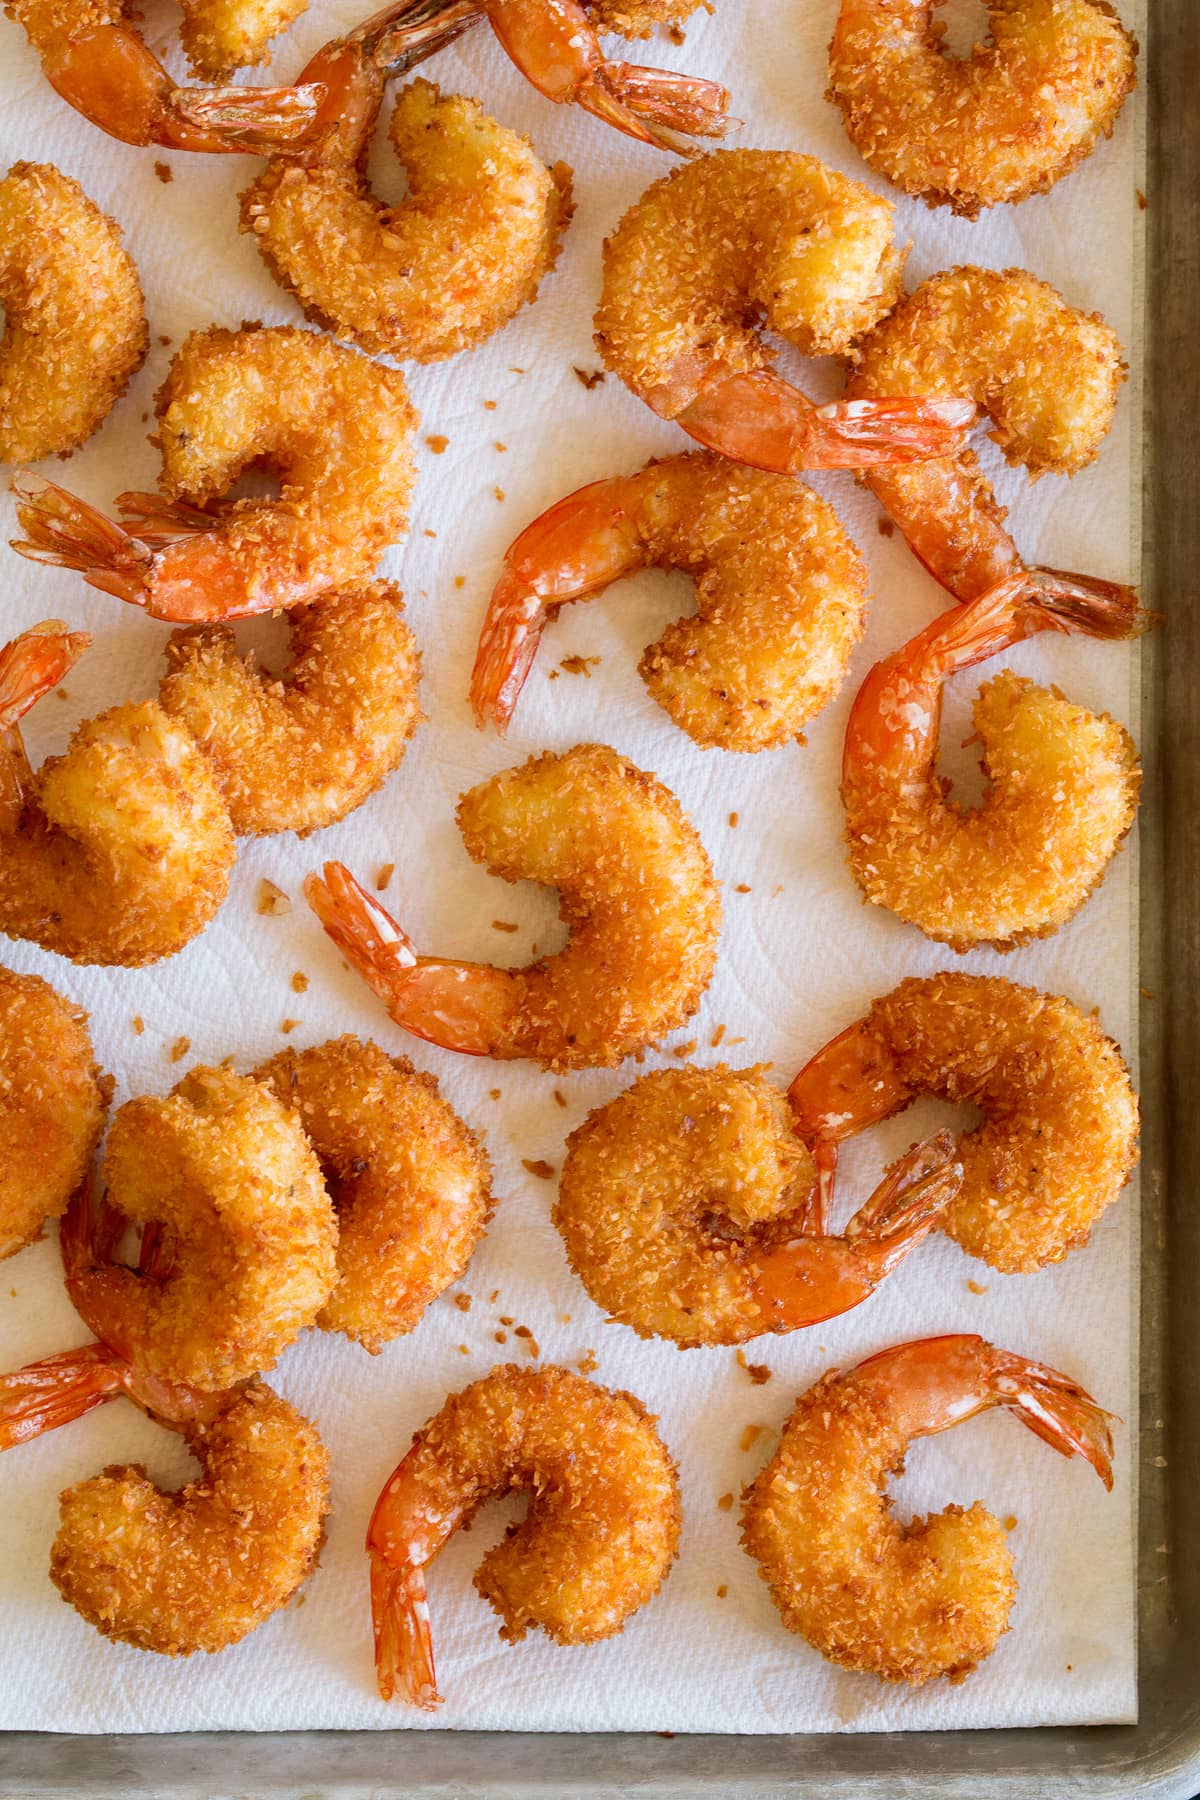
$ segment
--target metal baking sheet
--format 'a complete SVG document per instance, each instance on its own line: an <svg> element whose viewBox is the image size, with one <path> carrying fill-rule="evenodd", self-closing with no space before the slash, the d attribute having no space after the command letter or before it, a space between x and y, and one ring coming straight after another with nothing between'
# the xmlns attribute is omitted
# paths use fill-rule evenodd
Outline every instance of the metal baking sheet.
<svg viewBox="0 0 1200 1800"><path fill-rule="evenodd" d="M1164 622L1145 647L1142 719L1146 788L1141 817L1141 1087L1144 1103L1141 1258L1141 1408L1139 1544L1139 1722L1131 1727L787 1737L476 1734L383 1732L77 1737L18 1732L0 1737L0 1795L10 1800L107 1800L111 1797L361 1800L391 1795L523 1800L527 1796L715 1796L751 1800L786 1794L865 1800L988 1795L989 1800L1076 1795L1186 1800L1200 1789L1200 1302L1200 1104L1200 728L1200 612L1194 599L1194 527L1200 516L1200 350L1195 329L1200 280L1200 9L1194 0L1152 0L1143 74L1148 86L1144 592Z"/></svg>

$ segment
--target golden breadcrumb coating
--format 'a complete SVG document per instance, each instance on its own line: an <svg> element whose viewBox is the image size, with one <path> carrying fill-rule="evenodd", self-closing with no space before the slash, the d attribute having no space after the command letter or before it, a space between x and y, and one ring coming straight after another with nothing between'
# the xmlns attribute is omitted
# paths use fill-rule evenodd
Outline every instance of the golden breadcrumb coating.
<svg viewBox="0 0 1200 1800"><path fill-rule="evenodd" d="M233 70L269 61L271 40L283 34L306 9L309 0L182 0L181 38L190 69L200 81L219 82Z"/></svg>
<svg viewBox="0 0 1200 1800"><path fill-rule="evenodd" d="M629 39L643 39L650 36L657 24L678 24L704 4L706 0L581 0L593 27L599 33L609 33Z"/></svg>

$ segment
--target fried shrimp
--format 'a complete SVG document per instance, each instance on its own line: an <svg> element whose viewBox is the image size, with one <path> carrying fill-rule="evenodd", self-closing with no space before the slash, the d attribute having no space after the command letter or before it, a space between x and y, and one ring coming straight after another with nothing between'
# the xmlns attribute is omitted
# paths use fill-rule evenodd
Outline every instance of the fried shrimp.
<svg viewBox="0 0 1200 1800"><path fill-rule="evenodd" d="M1055 289L1023 271L962 267L933 276L899 304L853 352L857 367L846 392L861 399L883 394L970 395L992 420L992 435L1010 463L1023 466L1034 480L1045 473L1071 476L1093 461L1111 424L1124 369L1120 343L1102 318L1073 309ZM1052 569L1026 569L1004 522L1005 516L970 449L952 458L936 458L913 468L873 469L864 477L921 562L958 600L970 601L1019 571L1038 592L1121 597L1131 591L1112 583Z"/></svg>
<svg viewBox="0 0 1200 1800"><path fill-rule="evenodd" d="M415 80L399 95L390 123L391 144L409 176L409 191L399 205L387 206L370 193L365 161L387 74L370 53L373 38L360 35L320 51L300 81L324 82L334 116L327 139L304 159L278 157L242 196L241 219L275 278L295 295L308 318L367 350L431 363L483 343L535 297L539 284L553 266L571 209L571 176L565 165L546 168L526 138L490 119L473 99L443 95L428 81Z"/></svg>
<svg viewBox="0 0 1200 1800"><path fill-rule="evenodd" d="M829 1372L798 1400L776 1454L749 1490L743 1516L743 1543L769 1586L784 1623L837 1665L915 1686L943 1676L958 1682L991 1653L1007 1626L1017 1587L1005 1528L979 1501L901 1526L892 1515L883 1491L886 1479L901 1467L910 1440L947 1430L992 1407L1005 1406L1033 1433L1065 1456L1082 1456L1112 1489L1110 1418L1072 1378L969 1334L926 1339L885 1350L846 1373Z"/></svg>
<svg viewBox="0 0 1200 1800"><path fill-rule="evenodd" d="M809 1234L808 1213L814 1179L814 1164L793 1130L784 1097L755 1070L732 1071L722 1065L714 1069L661 1070L650 1074L588 1117L570 1136L554 1216L572 1267L597 1305L644 1337L665 1336L684 1348L707 1344L740 1344L766 1331L783 1333L815 1324L860 1304L935 1227L956 1193L962 1176L948 1132L914 1149L892 1169L841 1237Z"/></svg>
<svg viewBox="0 0 1200 1800"><path fill-rule="evenodd" d="M811 157L797 153L741 150L714 152L656 182L634 203L605 243L603 289L596 317L596 343L607 366L660 417L674 421L699 443L735 460L782 474L954 454L976 414L973 401L948 398L855 399L818 407L773 371L758 323L762 321L806 355L841 355L897 301L904 255L892 242L892 205Z"/></svg>
<svg viewBox="0 0 1200 1800"><path fill-rule="evenodd" d="M376 1046L348 1036L302 1051L285 1051L260 1067L254 1076L297 1113L319 1161L338 1217L337 1281L316 1322L320 1329L343 1332L374 1354L392 1339L413 1330L432 1301L462 1275L491 1213L490 1165L480 1142L441 1096L435 1079L414 1069L405 1058L390 1058Z"/></svg>
<svg viewBox="0 0 1200 1800"><path fill-rule="evenodd" d="M17 481L19 521L29 536L12 547L34 560L77 569L91 586L146 609L149 616L181 623L217 621L306 603L331 590L367 582L383 549L403 534L414 476L413 439L417 422L402 375L306 329L245 326L237 332L214 327L191 335L177 354L157 399L163 493L125 492L116 502L125 524L118 524L59 486ZM219 500L250 466L269 468L282 478L279 499Z"/></svg>
<svg viewBox="0 0 1200 1800"><path fill-rule="evenodd" d="M1107 0L985 0L992 34L964 60L947 53L933 15L941 0L843 0L830 51L828 97L841 109L849 136L867 164L908 193L972 219L983 208L1045 192L1111 134L1118 113L1135 83L1137 44Z"/></svg>
<svg viewBox="0 0 1200 1800"><path fill-rule="evenodd" d="M0 303L6 319L0 350L0 462L32 462L53 454L66 456L96 432L146 357L148 331L139 276L114 220L100 211L73 180L48 164L15 163L0 184Z"/></svg>
<svg viewBox="0 0 1200 1800"><path fill-rule="evenodd" d="M166 649L169 671L160 688L160 701L166 713L186 726L210 761L237 834L267 834L291 829L304 834L339 820L363 803L401 762L421 715L418 700L420 657L396 588L381 582L295 609L291 614L291 662L282 678L267 675L239 651L231 627L203 626L174 633Z"/></svg>
<svg viewBox="0 0 1200 1800"><path fill-rule="evenodd" d="M519 969L417 955L401 927L341 864L329 863L306 879L305 894L329 936L406 1031L457 1052L503 1059L531 1058L552 1069L613 1066L684 1022L695 1010L713 972L722 913L708 855L675 797L662 784L604 745L580 745L561 755L548 753L494 776L462 795L456 816L468 853L506 881L532 880L560 889L560 915L572 933L564 950Z"/></svg>
<svg viewBox="0 0 1200 1800"><path fill-rule="evenodd" d="M957 1140L964 1173L961 1188L939 1223L965 1250L1007 1273L1029 1272L1059 1260L1086 1242L1095 1223L1121 1192L1137 1159L1139 1107L1119 1046L1069 1000L997 978L949 972L905 981L817 1053L793 1081L788 1093L799 1133L818 1161L825 1197L832 1193L839 1144L926 1094L980 1108L984 1120Z"/></svg>
<svg viewBox="0 0 1200 1800"><path fill-rule="evenodd" d="M64 754L51 758L34 775L25 754L18 722L40 697L56 686L92 640L51 621L34 628L0 649L0 930L79 962L137 967L175 954L209 923L224 898L235 851L229 816L208 765L191 736L153 701L117 706L78 726Z"/></svg>
<svg viewBox="0 0 1200 1800"><path fill-rule="evenodd" d="M697 452L653 463L635 475L596 482L566 497L533 522L510 546L482 628L470 692L477 721L505 729L533 661L543 626L554 608L602 592L610 582L648 566L684 569L697 583L696 615L675 623L643 654L639 669L652 695L698 745L751 752L803 740L803 728L838 691L863 625L867 580L861 559L829 506L797 481L731 463L708 452Z"/></svg>
<svg viewBox="0 0 1200 1800"><path fill-rule="evenodd" d="M988 941L1001 950L1056 929L1079 909L1101 879L1136 815L1141 779L1139 759L1129 734L1107 715L1093 713L1006 670L980 688L973 717L989 787L980 805L966 809L952 799L936 768L943 688L947 679L1039 630L1069 630L1103 638L1127 636L1138 627L1130 608L1091 597L1030 599L1020 574L970 604L953 609L870 671L852 706L845 739L841 788L851 869L865 897L960 952Z"/></svg>
<svg viewBox="0 0 1200 1800"><path fill-rule="evenodd" d="M88 1170L100 1136L112 1086L96 1064L85 1013L37 976L19 974L0 966L0 1261L38 1239L45 1221L60 1217Z"/></svg>
<svg viewBox="0 0 1200 1800"><path fill-rule="evenodd" d="M590 1644L619 1633L629 1617L656 1595L677 1553L681 1514L675 1467L647 1409L630 1393L610 1391L562 1368L526 1369L501 1365L451 1399L414 1437L412 1448L385 1483L368 1528L376 1671L381 1697L390 1700L398 1684L407 1700L429 1711L439 1705L424 1572L455 1530L469 1523L482 1503L511 1491L532 1490L528 1515L483 1557L474 1584L503 1620L500 1636L518 1643L530 1627L539 1627L558 1645Z"/></svg>

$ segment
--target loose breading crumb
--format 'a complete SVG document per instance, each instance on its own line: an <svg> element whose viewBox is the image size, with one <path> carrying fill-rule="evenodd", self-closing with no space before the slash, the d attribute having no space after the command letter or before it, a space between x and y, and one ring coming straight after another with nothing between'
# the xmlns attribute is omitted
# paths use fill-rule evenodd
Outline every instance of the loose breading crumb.
<svg viewBox="0 0 1200 1800"><path fill-rule="evenodd" d="M256 905L257 913L266 916L283 916L291 912L292 901L285 891L269 878L263 877L260 881Z"/></svg>
<svg viewBox="0 0 1200 1800"><path fill-rule="evenodd" d="M180 1061L190 1051L191 1041L187 1036L180 1036L170 1047L168 1053L170 1061L174 1063Z"/></svg>

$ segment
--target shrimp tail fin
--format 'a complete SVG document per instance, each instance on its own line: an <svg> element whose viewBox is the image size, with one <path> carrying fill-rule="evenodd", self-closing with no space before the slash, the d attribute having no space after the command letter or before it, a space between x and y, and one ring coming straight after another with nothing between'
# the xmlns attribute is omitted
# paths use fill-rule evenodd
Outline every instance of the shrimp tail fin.
<svg viewBox="0 0 1200 1800"><path fill-rule="evenodd" d="M392 4L370 18L349 35L345 42L363 44L380 75L389 78L404 74L450 43L484 16L483 0L394 0Z"/></svg>
<svg viewBox="0 0 1200 1800"><path fill-rule="evenodd" d="M960 1190L964 1169L956 1157L956 1138L944 1130L914 1147L892 1167L866 1203L849 1223L845 1235L878 1269L878 1279L891 1272L939 1223Z"/></svg>
<svg viewBox="0 0 1200 1800"><path fill-rule="evenodd" d="M890 397L833 402L815 409L814 439L822 454L822 462L809 466L825 468L854 468L946 458L962 449L978 412L973 401L965 398Z"/></svg>
<svg viewBox="0 0 1200 1800"><path fill-rule="evenodd" d="M168 499L159 493L130 489L118 495L115 504L123 529L135 531L139 541L153 548L192 535L212 530L220 521L221 508L217 506L207 510L178 499Z"/></svg>
<svg viewBox="0 0 1200 1800"><path fill-rule="evenodd" d="M90 1171L71 1197L60 1223L60 1251L68 1284L87 1273L112 1262L128 1220L103 1194L97 1195Z"/></svg>
<svg viewBox="0 0 1200 1800"><path fill-rule="evenodd" d="M771 370L719 374L710 380L675 419L697 442L732 459L771 472L789 474L818 469L850 469L947 457L961 449L976 413L973 401L906 398L845 401L819 407Z"/></svg>
<svg viewBox="0 0 1200 1800"><path fill-rule="evenodd" d="M17 518L28 536L26 540L10 540L11 548L31 560L75 570L92 586L133 604L144 605L152 551L118 523L62 487L22 473L13 479L12 490L18 497Z"/></svg>
<svg viewBox="0 0 1200 1800"><path fill-rule="evenodd" d="M0 1451L7 1450L78 1419L126 1391L128 1367L119 1355L98 1342L42 1359L14 1373L0 1376Z"/></svg>
<svg viewBox="0 0 1200 1800"><path fill-rule="evenodd" d="M0 648L0 732L9 730L48 692L59 683L92 642L91 634L70 632L62 621L52 620L41 622Z"/></svg>
<svg viewBox="0 0 1200 1800"><path fill-rule="evenodd" d="M380 1696L390 1701L398 1685L411 1702L426 1711L435 1710L442 1702L437 1687L424 1576L421 1568L394 1567L378 1552L370 1552L370 1577L376 1672Z"/></svg>
<svg viewBox="0 0 1200 1800"><path fill-rule="evenodd" d="M250 153L273 154L284 148L307 149L319 128L320 109L326 90L322 83L308 83L297 86L259 89L238 87L172 89L165 102L170 117L204 134L215 145Z"/></svg>
<svg viewBox="0 0 1200 1800"><path fill-rule="evenodd" d="M1038 1437L1067 1458L1078 1454L1089 1463L1109 1491L1113 1486L1111 1414L1101 1407L1076 1381L1058 1371L1011 1352L997 1349L991 1379L992 1392Z"/></svg>
<svg viewBox="0 0 1200 1800"><path fill-rule="evenodd" d="M397 973L414 967L417 959L410 939L398 923L341 863L326 862L321 875L310 873L303 886L308 903L330 938L382 1001L390 1006L395 997Z"/></svg>
<svg viewBox="0 0 1200 1800"><path fill-rule="evenodd" d="M477 726L492 723L502 735L506 730L537 653L546 618L545 602L514 569L507 569L496 584L481 631L471 680L470 699Z"/></svg>
<svg viewBox="0 0 1200 1800"><path fill-rule="evenodd" d="M1127 639L1144 633L1155 621L1155 616L1141 607L1137 589L1131 586L1057 569L1035 567L1025 571L1026 595L1037 608L1057 621L1066 629L1102 639Z"/></svg>
<svg viewBox="0 0 1200 1800"><path fill-rule="evenodd" d="M730 92L718 83L666 70L620 62L600 62L592 68L589 79L570 96L587 110L630 137L682 156L695 156L702 150L696 139L718 139L743 123L727 114Z"/></svg>

